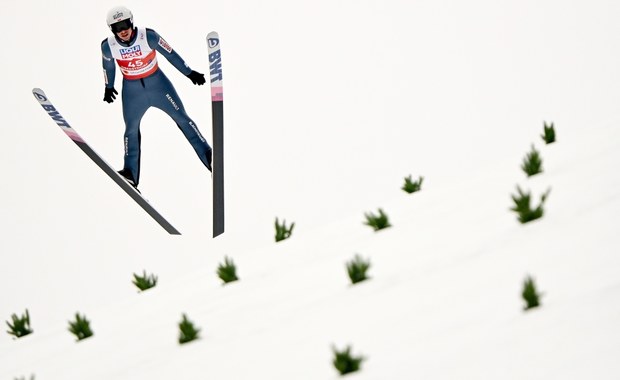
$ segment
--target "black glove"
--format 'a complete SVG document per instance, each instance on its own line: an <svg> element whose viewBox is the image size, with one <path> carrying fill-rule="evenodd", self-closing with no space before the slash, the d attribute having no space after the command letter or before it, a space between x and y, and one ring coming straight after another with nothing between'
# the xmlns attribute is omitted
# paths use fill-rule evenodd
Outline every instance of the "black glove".
<svg viewBox="0 0 620 380"><path fill-rule="evenodd" d="M109 103L112 103L115 99L115 95L119 94L118 93L114 88L115 87L109 88L107 88L106 86L103 100Z"/></svg>
<svg viewBox="0 0 620 380"><path fill-rule="evenodd" d="M187 77L194 83L192 84L202 85L206 83L206 81L204 75L205 74L202 74L193 70L192 70L190 74L187 75Z"/></svg>

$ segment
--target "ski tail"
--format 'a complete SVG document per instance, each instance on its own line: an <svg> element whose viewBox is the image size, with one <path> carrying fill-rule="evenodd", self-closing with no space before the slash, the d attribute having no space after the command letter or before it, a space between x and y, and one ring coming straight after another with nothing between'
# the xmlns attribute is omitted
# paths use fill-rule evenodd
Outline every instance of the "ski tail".
<svg viewBox="0 0 620 380"><path fill-rule="evenodd" d="M213 236L214 238L225 232L225 224L224 187L224 137L223 114L223 102L224 98L222 64L220 46L220 39L217 32L211 32L207 36L210 78L212 115L213 151L213 160L212 164L213 174Z"/></svg>

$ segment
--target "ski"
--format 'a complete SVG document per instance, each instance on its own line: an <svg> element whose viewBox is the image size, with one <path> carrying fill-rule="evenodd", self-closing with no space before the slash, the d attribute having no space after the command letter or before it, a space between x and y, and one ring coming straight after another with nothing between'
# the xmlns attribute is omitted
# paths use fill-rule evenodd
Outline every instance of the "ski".
<svg viewBox="0 0 620 380"><path fill-rule="evenodd" d="M213 160L212 164L213 176L213 236L214 238L223 233L225 228L224 185L224 135L223 118L223 89L221 57L219 36L217 32L210 32L207 37L211 93L212 115L213 151Z"/></svg>
<svg viewBox="0 0 620 380"><path fill-rule="evenodd" d="M48 114L72 141L96 164L117 184L145 211L160 225L168 232L175 235L180 235L180 232L173 227L145 198L107 163L96 153L68 123L52 104L44 91L35 87L32 91L35 97L43 108Z"/></svg>

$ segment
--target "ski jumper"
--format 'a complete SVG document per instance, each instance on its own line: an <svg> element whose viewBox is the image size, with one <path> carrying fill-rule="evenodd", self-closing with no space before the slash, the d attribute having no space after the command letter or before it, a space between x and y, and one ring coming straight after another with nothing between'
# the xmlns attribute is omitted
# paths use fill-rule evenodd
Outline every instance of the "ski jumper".
<svg viewBox="0 0 620 380"><path fill-rule="evenodd" d="M123 116L125 123L124 145L125 149L124 162L124 169L129 170L133 176L136 186L139 182L140 168L140 121L147 110L151 107L159 108L170 116L178 126L192 146L201 160L210 171L211 148L185 110L183 104L171 82L159 68L157 61L157 52L164 56L170 63L184 75L188 75L192 70L160 35L152 29L144 28L134 28L132 39L126 43L113 36L106 39L101 43L103 68L106 88L114 87L116 69L114 61L116 61L123 76L122 94Z"/></svg>

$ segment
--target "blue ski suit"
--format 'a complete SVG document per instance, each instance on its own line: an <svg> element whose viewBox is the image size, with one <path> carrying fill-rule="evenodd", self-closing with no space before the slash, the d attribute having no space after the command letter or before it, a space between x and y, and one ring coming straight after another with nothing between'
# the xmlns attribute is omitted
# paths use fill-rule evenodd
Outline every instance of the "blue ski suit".
<svg viewBox="0 0 620 380"><path fill-rule="evenodd" d="M138 185L140 173L140 123L143 116L150 107L156 107L168 114L175 122L190 143L205 166L210 170L212 149L195 124L185 111L183 104L171 82L158 67L156 53L160 53L177 69L186 76L193 72L183 60L158 33L151 29L143 28L135 28L131 41L123 42L115 36L103 40L101 45L103 66L106 89L113 89L117 63L123 75L122 95L123 115L125 123L124 145L125 149L124 160L124 171L132 174L135 185Z"/></svg>

